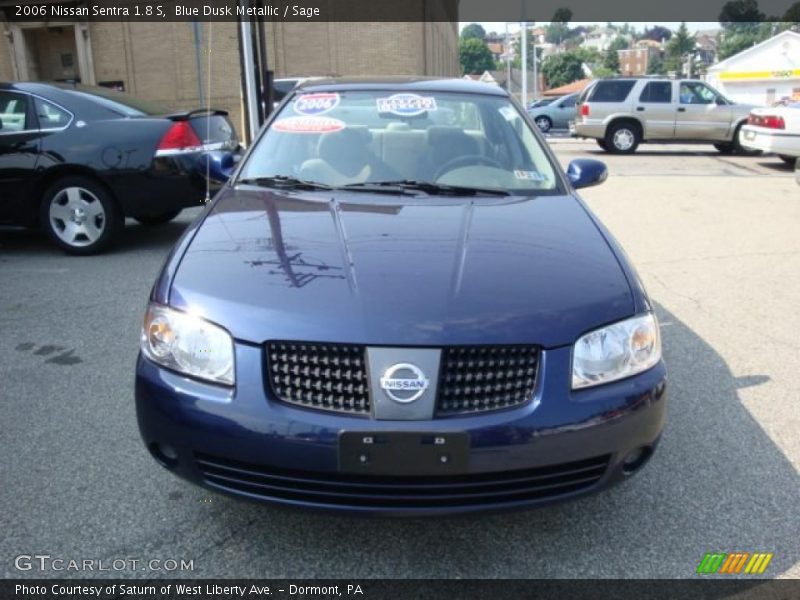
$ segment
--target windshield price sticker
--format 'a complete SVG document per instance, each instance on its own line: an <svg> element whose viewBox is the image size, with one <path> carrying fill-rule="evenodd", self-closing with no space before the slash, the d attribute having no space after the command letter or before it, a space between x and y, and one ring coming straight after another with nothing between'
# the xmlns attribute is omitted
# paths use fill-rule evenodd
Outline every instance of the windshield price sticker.
<svg viewBox="0 0 800 600"><path fill-rule="evenodd" d="M343 130L346 126L344 122L338 119L328 117L312 116L292 116L276 121L272 126L273 130L286 133L313 134L322 134L335 132Z"/></svg>
<svg viewBox="0 0 800 600"><path fill-rule="evenodd" d="M313 94L304 94L298 97L293 104L293 108L296 113L309 116L320 115L328 112L335 108L339 104L340 98L339 93L315 93Z"/></svg>
<svg viewBox="0 0 800 600"><path fill-rule="evenodd" d="M433 97L420 96L416 94L404 93L376 99L378 112L385 114L387 113L405 117L417 116L426 112L436 110L436 99Z"/></svg>
<svg viewBox="0 0 800 600"><path fill-rule="evenodd" d="M536 171L520 170L514 170L514 175L517 179L524 180L535 181L539 182L544 181L544 177Z"/></svg>

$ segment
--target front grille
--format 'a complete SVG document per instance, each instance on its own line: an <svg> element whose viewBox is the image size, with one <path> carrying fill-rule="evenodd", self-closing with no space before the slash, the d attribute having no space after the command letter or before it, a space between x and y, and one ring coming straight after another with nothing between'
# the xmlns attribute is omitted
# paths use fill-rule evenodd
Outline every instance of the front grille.
<svg viewBox="0 0 800 600"><path fill-rule="evenodd" d="M522 404L532 397L537 374L539 352L537 347L522 346L445 347L442 353L437 402L437 414L443 415L491 411Z"/></svg>
<svg viewBox="0 0 800 600"><path fill-rule="evenodd" d="M267 344L267 365L270 387L277 398L284 402L316 409L368 416L371 410L366 360L366 347L359 345L276 341ZM436 416L443 416L486 412L516 406L527 402L533 395L538 368L539 350L534 346L465 346L461 347L444 347L442 351L436 403Z"/></svg>
<svg viewBox="0 0 800 600"><path fill-rule="evenodd" d="M267 345L269 379L273 392L282 401L312 408L356 414L370 414L370 402L363 346L288 342L272 342Z"/></svg>
<svg viewBox="0 0 800 600"><path fill-rule="evenodd" d="M366 475L313 472L244 463L203 454L196 454L197 465L207 483L217 488L269 500L310 503L327 507L352 507L394 509L427 509L511 504L544 500L588 490L598 483L608 467L609 454L579 461L513 471L442 476L386 477Z"/></svg>

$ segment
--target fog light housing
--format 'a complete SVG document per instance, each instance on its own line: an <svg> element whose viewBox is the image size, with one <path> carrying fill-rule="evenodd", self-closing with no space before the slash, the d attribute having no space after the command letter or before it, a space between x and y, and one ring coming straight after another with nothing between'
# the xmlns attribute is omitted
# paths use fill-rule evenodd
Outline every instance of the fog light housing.
<svg viewBox="0 0 800 600"><path fill-rule="evenodd" d="M176 449L168 444L161 444L154 442L148 445L148 448L151 454L158 463L167 468L172 469L178 465L178 454Z"/></svg>
<svg viewBox="0 0 800 600"><path fill-rule="evenodd" d="M623 460L622 469L623 473L627 474L631 474L640 469L647 461L652 453L652 448L649 446L641 446L628 453Z"/></svg>

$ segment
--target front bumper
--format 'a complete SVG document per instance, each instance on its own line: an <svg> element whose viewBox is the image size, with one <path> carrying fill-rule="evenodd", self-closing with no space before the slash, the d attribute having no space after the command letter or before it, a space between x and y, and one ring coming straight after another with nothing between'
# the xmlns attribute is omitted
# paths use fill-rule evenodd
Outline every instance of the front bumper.
<svg viewBox="0 0 800 600"><path fill-rule="evenodd" d="M571 348L543 351L533 401L515 408L483 414L418 421L382 421L315 411L279 403L271 397L263 375L264 352L262 347L236 343L237 386L233 390L198 382L162 368L140 356L137 363L136 405L142 439L158 461L178 475L200 485L240 497L287 505L361 513L400 515L420 515L517 508L563 500L598 491L624 479L633 470L623 464L631 452L644 447L643 464L655 448L665 420L666 375L663 363L636 377L578 392L570 392ZM338 437L344 431L447 433L467 431L470 437L469 463L464 473L435 476L389 477L340 473Z"/></svg>

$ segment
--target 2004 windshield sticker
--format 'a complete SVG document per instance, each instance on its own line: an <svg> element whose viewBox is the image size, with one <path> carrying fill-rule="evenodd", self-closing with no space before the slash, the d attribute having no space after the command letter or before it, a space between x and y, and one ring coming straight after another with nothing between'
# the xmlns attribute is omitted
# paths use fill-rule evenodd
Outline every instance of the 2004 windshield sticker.
<svg viewBox="0 0 800 600"><path fill-rule="evenodd" d="M386 114L392 114L403 117L410 117L419 115L429 111L433 111L437 109L435 97L423 96L410 93L400 93L387 97L377 98L377 108L379 113Z"/></svg>
<svg viewBox="0 0 800 600"><path fill-rule="evenodd" d="M314 116L324 114L335 108L340 103L340 97L338 93L311 93L301 95L294 101L293 106L294 112L301 115Z"/></svg>
<svg viewBox="0 0 800 600"><path fill-rule="evenodd" d="M323 134L341 131L347 126L344 121L330 117L320 116L292 116L276 121L272 126L273 130L285 133L300 134Z"/></svg>

